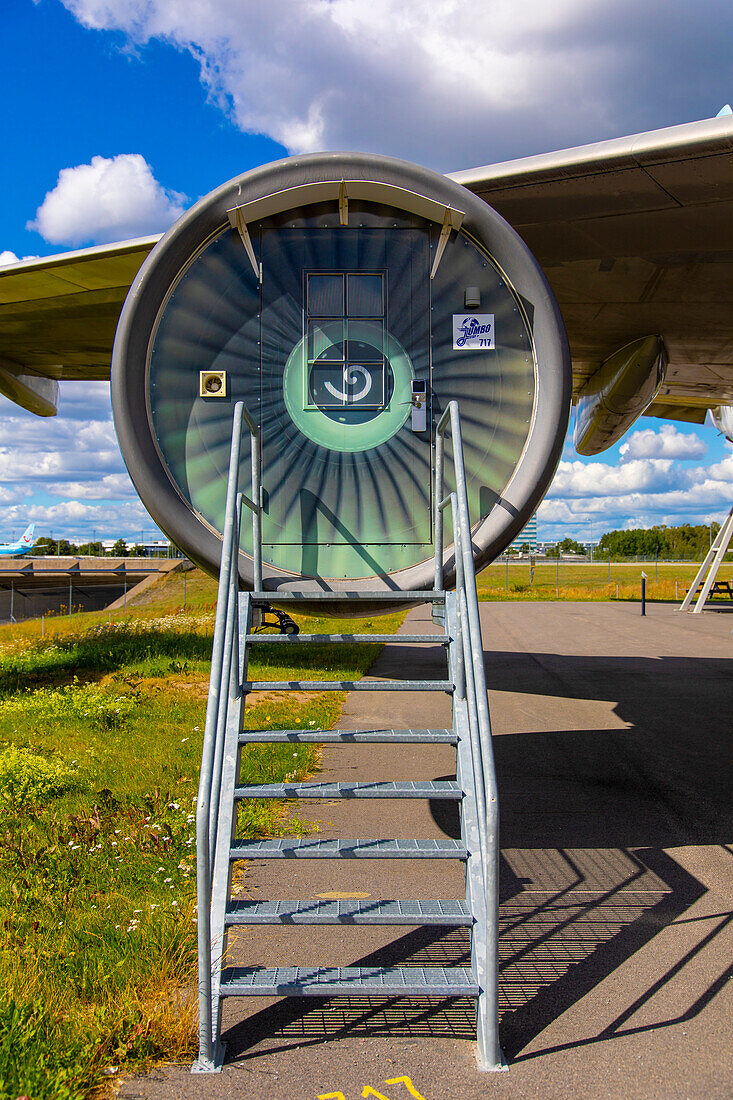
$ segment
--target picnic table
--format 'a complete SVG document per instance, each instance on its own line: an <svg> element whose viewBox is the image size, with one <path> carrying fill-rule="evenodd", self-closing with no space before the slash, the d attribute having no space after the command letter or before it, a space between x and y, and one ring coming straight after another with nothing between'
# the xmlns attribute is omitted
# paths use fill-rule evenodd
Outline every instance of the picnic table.
<svg viewBox="0 0 733 1100"><path fill-rule="evenodd" d="M712 586L709 594L709 598L716 595L726 596L733 600L733 581L729 580L717 580ZM699 582L696 587L695 591L699 590L704 582ZM688 589L682 590L686 595Z"/></svg>

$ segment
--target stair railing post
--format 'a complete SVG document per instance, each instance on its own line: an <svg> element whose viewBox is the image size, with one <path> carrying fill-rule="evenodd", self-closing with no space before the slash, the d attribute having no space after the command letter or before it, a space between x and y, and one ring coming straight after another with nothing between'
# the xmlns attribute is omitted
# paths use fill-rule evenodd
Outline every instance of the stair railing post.
<svg viewBox="0 0 733 1100"><path fill-rule="evenodd" d="M254 591L262 591L262 510L263 498L261 480L261 456L260 433L253 420L245 410L245 417L251 436L251 490L252 500L255 506L252 511Z"/></svg>
<svg viewBox="0 0 733 1100"><path fill-rule="evenodd" d="M464 658L466 681L466 698L471 736L471 752L473 767L475 788L474 793L479 821L479 836L482 864L482 877L487 888L487 872L490 862L486 825L487 813L484 779L478 737L478 720L475 696L475 688L472 665L470 654ZM461 590L458 594L459 618L465 622L466 612L465 592ZM470 640L466 638L462 642L464 652L470 649ZM464 636L468 632L462 629Z"/></svg>
<svg viewBox="0 0 733 1100"><path fill-rule="evenodd" d="M479 840L481 854L482 876L485 880L488 857L486 830L486 808L483 770L478 733L478 720L471 648L471 640L468 621L462 548L464 534L457 520L456 507L456 493L450 493L455 535L456 585L457 606L460 637L459 644L464 682L464 695L466 702L469 722L471 755L473 767L474 797L477 809Z"/></svg>
<svg viewBox="0 0 733 1100"><path fill-rule="evenodd" d="M238 493L236 500L236 520L233 530L233 545L230 561L224 645L222 667L222 689L219 696L209 818L209 862L212 869L216 850L221 787L221 780L226 729L230 700L230 684L234 663L234 640L238 617L237 612L239 586L238 579L238 567L239 531L241 522L243 494Z"/></svg>
<svg viewBox="0 0 733 1100"><path fill-rule="evenodd" d="M220 787L220 803L217 824L217 844L213 867L211 899L212 991L212 1035L213 1053L212 1064L194 1066L192 1072L208 1072L220 1070L223 1066L226 1045L221 1039L221 978L227 955L228 933L225 917L231 886L232 865L229 856L232 844L236 835L237 804L233 796L238 774L239 760L238 741L242 723L243 696L242 685L243 680L242 667L246 667L246 644L242 643L241 623L244 635L248 632L251 616L251 598L249 592L237 593L234 614L234 641L228 689L228 704Z"/></svg>
<svg viewBox="0 0 733 1100"><path fill-rule="evenodd" d="M434 589L441 592L443 588L443 534L444 530L443 511L444 451L444 440L442 432L436 430L435 453L435 513L434 520L435 526Z"/></svg>
<svg viewBox="0 0 733 1100"><path fill-rule="evenodd" d="M212 876L209 836L210 809L219 707L222 690L228 687L228 669L225 688L223 679L225 632L233 548L242 430L245 408L243 403L237 402L234 411L223 538L210 678L196 816L197 838L197 916L199 1012L199 1063L211 1065L214 1052L212 1026L211 924L210 911Z"/></svg>
<svg viewBox="0 0 733 1100"><path fill-rule="evenodd" d="M459 635L455 649L455 690L459 699L466 699L467 692L466 671L466 651L464 641L465 628L467 624L461 620L460 605L458 611L458 627ZM451 494L439 502L436 511L440 511L441 515L443 510L450 505L455 519L455 493ZM457 547L460 533L453 523L456 531L456 545ZM457 589L460 582L457 575ZM458 563L458 556L456 552L456 562Z"/></svg>

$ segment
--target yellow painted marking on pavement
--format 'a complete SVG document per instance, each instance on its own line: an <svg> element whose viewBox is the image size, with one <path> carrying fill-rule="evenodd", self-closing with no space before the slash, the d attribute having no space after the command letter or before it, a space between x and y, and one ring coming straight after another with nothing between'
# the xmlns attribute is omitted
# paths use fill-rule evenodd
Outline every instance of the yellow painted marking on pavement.
<svg viewBox="0 0 733 1100"><path fill-rule="evenodd" d="M386 1085L403 1084L411 1096L416 1100L427 1100L415 1088L411 1080L408 1076L401 1076L385 1080ZM372 1097L376 1100L391 1100L386 1095L378 1091L369 1085L365 1085L360 1094L362 1098ZM318 1095L317 1100L346 1100L345 1095L339 1091Z"/></svg>
<svg viewBox="0 0 733 1100"><path fill-rule="evenodd" d="M387 1084L404 1084L411 1096L415 1098L415 1100L426 1100L414 1087L409 1077L404 1076L402 1077L397 1077L392 1079L388 1079L384 1082Z"/></svg>
<svg viewBox="0 0 733 1100"><path fill-rule="evenodd" d="M333 892L319 893L314 896L320 899L329 900L362 899L366 899L372 896L371 894L366 892L351 892L331 891Z"/></svg>

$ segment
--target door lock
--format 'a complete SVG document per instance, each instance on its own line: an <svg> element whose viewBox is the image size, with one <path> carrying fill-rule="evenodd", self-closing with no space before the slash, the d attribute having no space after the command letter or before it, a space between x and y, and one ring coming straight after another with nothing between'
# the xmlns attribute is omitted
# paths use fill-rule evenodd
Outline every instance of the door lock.
<svg viewBox="0 0 733 1100"><path fill-rule="evenodd" d="M424 432L427 428L427 382L424 380L413 379L411 385L411 401L412 405L411 414L411 428L413 432Z"/></svg>

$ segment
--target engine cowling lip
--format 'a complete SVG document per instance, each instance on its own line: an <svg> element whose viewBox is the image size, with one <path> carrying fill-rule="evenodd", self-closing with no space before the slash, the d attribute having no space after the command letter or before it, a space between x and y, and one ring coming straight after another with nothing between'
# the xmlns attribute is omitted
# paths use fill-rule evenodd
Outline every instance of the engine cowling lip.
<svg viewBox="0 0 733 1100"><path fill-rule="evenodd" d="M217 573L222 540L196 513L173 482L155 444L146 396L146 366L150 341L159 314L173 286L203 243L229 224L227 210L243 202L318 179L351 178L372 179L428 194L447 205L466 211L463 229L496 260L519 295L531 301L534 309L533 337L537 361L535 406L528 440L514 473L496 506L474 526L473 537L477 568L489 562L517 535L541 500L560 458L570 408L571 376L569 349L560 311L539 264L516 232L480 198L446 177L401 160L349 153L288 158L238 176L199 201L161 238L140 269L125 302L118 325L112 359L112 395L115 424L126 464L136 488L154 520L192 560L211 572ZM331 590L394 590L398 599L400 591L432 588L432 560L390 574L388 579L368 578L359 581L329 582ZM312 586L308 579L267 566L264 585L271 590ZM240 555L240 577L248 588L252 583L252 559ZM451 560L447 560L446 584L454 582Z"/></svg>

